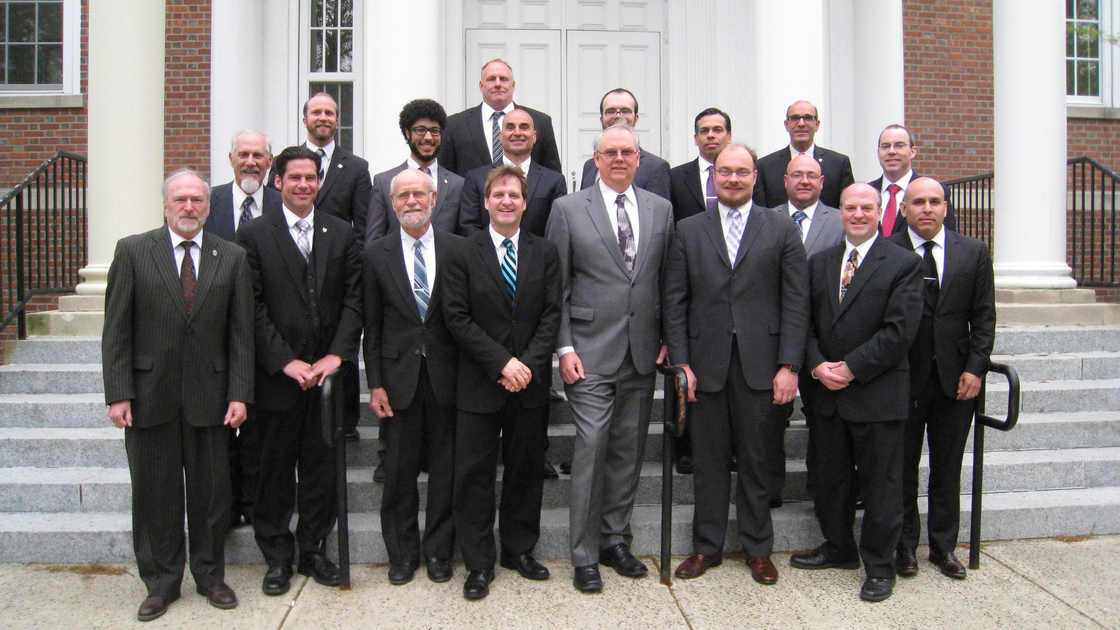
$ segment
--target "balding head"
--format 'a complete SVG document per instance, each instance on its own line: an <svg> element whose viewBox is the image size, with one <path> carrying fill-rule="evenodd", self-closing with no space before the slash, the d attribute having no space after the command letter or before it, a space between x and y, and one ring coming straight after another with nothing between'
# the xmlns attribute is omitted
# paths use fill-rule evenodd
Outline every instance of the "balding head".
<svg viewBox="0 0 1120 630"><path fill-rule="evenodd" d="M799 209L803 210L818 202L824 182L820 165L813 157L806 155L799 155L790 161L783 179L785 187L790 204Z"/></svg>

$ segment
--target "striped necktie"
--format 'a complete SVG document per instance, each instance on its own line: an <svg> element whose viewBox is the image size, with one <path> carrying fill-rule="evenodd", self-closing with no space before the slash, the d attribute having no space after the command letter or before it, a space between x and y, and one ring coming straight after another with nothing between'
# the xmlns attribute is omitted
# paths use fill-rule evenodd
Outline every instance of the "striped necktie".
<svg viewBox="0 0 1120 630"><path fill-rule="evenodd" d="M727 245L729 258L733 268L737 259L737 255L744 229L742 215L738 208L732 208L728 210L729 229L728 227Z"/></svg>
<svg viewBox="0 0 1120 630"><path fill-rule="evenodd" d="M506 250L501 262L501 270L506 286L511 298L511 303L515 303L516 295L517 259L512 240L507 237L501 244Z"/></svg>
<svg viewBox="0 0 1120 630"><path fill-rule="evenodd" d="M492 123L492 146L493 162L501 161L504 155L504 152L500 137L501 119L504 114L502 111L496 111L491 115Z"/></svg>
<svg viewBox="0 0 1120 630"><path fill-rule="evenodd" d="M414 247L414 269L413 290L422 321L426 316L427 311L430 301L431 294L427 274L426 264L423 254L423 244L420 240L416 240Z"/></svg>

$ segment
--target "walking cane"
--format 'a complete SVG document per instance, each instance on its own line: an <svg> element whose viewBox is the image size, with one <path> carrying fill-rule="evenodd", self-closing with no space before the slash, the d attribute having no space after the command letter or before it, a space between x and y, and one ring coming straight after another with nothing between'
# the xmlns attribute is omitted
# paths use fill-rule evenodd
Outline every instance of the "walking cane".
<svg viewBox="0 0 1120 630"><path fill-rule="evenodd" d="M350 572L348 514L346 445L344 435L345 429L340 398L342 387L335 388L338 371L325 378L321 390L322 409L321 418L324 440L328 446L333 445L335 450L337 503L338 555L341 582L340 590L347 590L351 589Z"/></svg>
<svg viewBox="0 0 1120 630"><path fill-rule="evenodd" d="M671 579L671 552L672 532L673 484L674 438L683 435L686 426L687 380L683 368L663 365L658 368L664 377L663 468L661 529L661 584L668 586L672 584Z"/></svg>

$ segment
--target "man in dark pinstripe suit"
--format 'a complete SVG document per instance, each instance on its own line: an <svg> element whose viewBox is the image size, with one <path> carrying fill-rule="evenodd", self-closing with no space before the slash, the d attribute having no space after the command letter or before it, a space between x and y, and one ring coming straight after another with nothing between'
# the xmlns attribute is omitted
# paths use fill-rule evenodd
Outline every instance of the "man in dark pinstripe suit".
<svg viewBox="0 0 1120 630"><path fill-rule="evenodd" d="M113 425L125 429L125 445L131 476L134 549L140 576L149 593L137 612L140 622L159 618L179 596L186 556L183 529L184 481L192 574L198 591L214 606L225 609L237 607L237 597L224 580L224 542L230 523L230 491L227 426L236 428L246 419L246 405L254 400L253 295L245 250L202 230L209 212L209 188L195 171L180 170L168 177L163 186L166 226L119 240L108 277L102 350L105 397Z"/></svg>

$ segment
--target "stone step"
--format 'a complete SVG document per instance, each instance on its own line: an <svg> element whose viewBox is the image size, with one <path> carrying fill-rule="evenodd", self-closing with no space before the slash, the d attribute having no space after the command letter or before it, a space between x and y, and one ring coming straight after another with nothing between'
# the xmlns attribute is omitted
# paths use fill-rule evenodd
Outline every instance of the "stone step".
<svg viewBox="0 0 1120 630"><path fill-rule="evenodd" d="M993 354L1004 355L1043 353L1064 353L1095 352L1104 349L1120 348L1120 326L1046 326L1004 327L997 327Z"/></svg>
<svg viewBox="0 0 1120 630"><path fill-rule="evenodd" d="M19 364L15 365L0 365L0 394L44 394L95 393L104 391L103 381L100 364Z"/></svg>
<svg viewBox="0 0 1120 630"><path fill-rule="evenodd" d="M1020 413L1045 413L1107 411L1120 410L1120 378L1087 381L1069 380L1046 382L1021 382ZM1005 414L1007 409L1007 386L1005 380L988 386L986 410L989 415L998 416Z"/></svg>
<svg viewBox="0 0 1120 630"><path fill-rule="evenodd" d="M1015 369L1022 383L1053 381L1114 379L1120 377L1120 352L1104 351L1095 352L1034 354L1004 355L992 355L991 361L1008 365ZM999 374L990 374L988 383L1004 381L1005 377Z"/></svg>
<svg viewBox="0 0 1120 630"><path fill-rule="evenodd" d="M131 515L123 513L55 514L43 513L0 514L0 562L90 563L121 563L134 561L131 530ZM1120 533L1120 487L985 494L983 540L1000 540L1066 535L1103 535ZM791 503L774 510L775 552L811 549L822 541L810 503ZM362 512L349 514L351 557L353 563L387 563L378 514ZM534 553L541 558L567 558L569 554L568 513L566 507L542 510L541 536ZM647 558L660 554L661 506L644 505L635 507L631 523L634 536L633 553ZM227 539L226 559L235 564L259 564L263 562L249 527L236 528ZM692 506L677 506L672 511L672 554L681 555L691 552ZM742 550L735 531L735 510L730 510L726 553L734 553ZM970 496L962 495L961 541L968 541ZM336 546L334 533L328 544L333 557ZM856 515L857 535L863 512ZM918 505L924 516L925 500Z"/></svg>
<svg viewBox="0 0 1120 630"><path fill-rule="evenodd" d="M110 426L103 394L97 393L83 394L0 394L0 428L102 428Z"/></svg>
<svg viewBox="0 0 1120 630"><path fill-rule="evenodd" d="M4 364L57 364L72 363L101 365L101 336L79 337L29 336L27 340L6 342L4 349Z"/></svg>
<svg viewBox="0 0 1120 630"><path fill-rule="evenodd" d="M106 428L6 428L0 429L0 465L7 467L61 468L125 468L127 464L124 448L124 432L111 426Z"/></svg>

